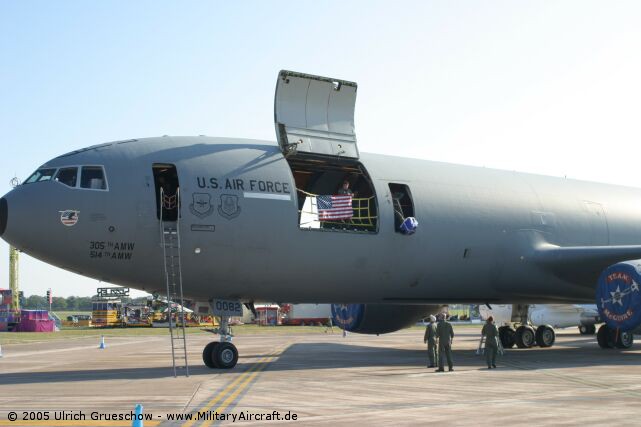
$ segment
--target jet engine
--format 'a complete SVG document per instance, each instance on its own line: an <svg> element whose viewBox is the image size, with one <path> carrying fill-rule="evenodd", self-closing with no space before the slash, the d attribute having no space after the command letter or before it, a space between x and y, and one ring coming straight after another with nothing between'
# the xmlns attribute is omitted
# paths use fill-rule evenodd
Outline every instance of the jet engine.
<svg viewBox="0 0 641 427"><path fill-rule="evenodd" d="M630 348L633 341L633 332L641 326L641 293L640 289L641 279L641 260L634 260L617 263L605 269L599 278L597 289L596 301L600 316L605 323L599 330L597 336L599 345L603 348Z"/></svg>
<svg viewBox="0 0 641 427"><path fill-rule="evenodd" d="M412 325L430 314L434 314L438 312L441 306L436 305L405 305L371 304L332 304L331 310L333 323L346 331L365 334L380 334L394 332Z"/></svg>

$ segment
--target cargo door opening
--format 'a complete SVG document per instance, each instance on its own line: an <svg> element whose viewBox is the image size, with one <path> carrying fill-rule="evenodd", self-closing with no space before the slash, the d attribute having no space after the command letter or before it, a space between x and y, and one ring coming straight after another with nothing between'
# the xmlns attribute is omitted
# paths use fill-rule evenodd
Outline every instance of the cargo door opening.
<svg viewBox="0 0 641 427"><path fill-rule="evenodd" d="M153 170L155 189L157 218L166 221L177 221L179 213L179 184L177 172L175 165L169 164L153 164L152 168Z"/></svg>
<svg viewBox="0 0 641 427"><path fill-rule="evenodd" d="M354 114L357 86L356 82L283 70L278 75L275 97L274 113L277 141L292 171L297 190L299 228L306 230L341 231L371 233L378 233L378 210L375 189L367 172L359 161L354 122Z"/></svg>
<svg viewBox="0 0 641 427"><path fill-rule="evenodd" d="M378 220L376 195L368 173L360 163L354 162L333 162L321 159L302 158L298 157L288 159L296 185L297 193L299 228L307 230L338 231L373 233L378 232Z"/></svg>

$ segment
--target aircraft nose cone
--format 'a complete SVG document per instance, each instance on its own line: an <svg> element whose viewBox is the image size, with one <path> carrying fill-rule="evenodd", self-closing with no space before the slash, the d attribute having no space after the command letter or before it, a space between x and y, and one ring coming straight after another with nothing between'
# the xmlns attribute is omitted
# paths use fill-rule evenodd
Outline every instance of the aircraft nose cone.
<svg viewBox="0 0 641 427"><path fill-rule="evenodd" d="M5 198L0 198L0 235L1 237L4 233L7 225L8 213L8 204Z"/></svg>

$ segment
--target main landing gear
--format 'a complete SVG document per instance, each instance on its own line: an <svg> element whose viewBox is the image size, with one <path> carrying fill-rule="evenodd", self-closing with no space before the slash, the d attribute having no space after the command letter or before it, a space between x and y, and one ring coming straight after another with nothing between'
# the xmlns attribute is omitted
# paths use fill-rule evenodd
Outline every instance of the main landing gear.
<svg viewBox="0 0 641 427"><path fill-rule="evenodd" d="M529 305L516 304L512 306L511 325L517 327L507 326L499 327L499 338L504 349L511 348L515 345L520 349L530 348L537 344L540 347L545 348L553 346L555 342L555 332L551 325L543 325L539 326L535 329L530 323L529 318Z"/></svg>
<svg viewBox="0 0 641 427"><path fill-rule="evenodd" d="M506 348L511 348L515 345L519 348L530 348L536 345L544 348L553 346L555 342L555 331L550 325L542 325L535 329L531 326L527 325L521 325L516 328L516 330L509 326L503 326L499 328L499 338L503 347Z"/></svg>
<svg viewBox="0 0 641 427"><path fill-rule="evenodd" d="M597 342L602 349L612 349L610 348L627 349L633 346L633 332L626 332L611 328L604 324L599 329L597 335Z"/></svg>
<svg viewBox="0 0 641 427"><path fill-rule="evenodd" d="M238 351L235 345L231 343L232 337L227 318L222 318L220 322L220 327L216 330L210 332L217 332L220 336L220 341L207 344L204 349L202 355L205 365L210 368L229 369L235 367L238 361Z"/></svg>

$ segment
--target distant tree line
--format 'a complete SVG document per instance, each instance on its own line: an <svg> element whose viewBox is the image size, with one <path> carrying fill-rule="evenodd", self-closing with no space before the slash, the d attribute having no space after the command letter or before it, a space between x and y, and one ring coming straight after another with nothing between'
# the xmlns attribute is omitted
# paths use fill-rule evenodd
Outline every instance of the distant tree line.
<svg viewBox="0 0 641 427"><path fill-rule="evenodd" d="M92 300L96 297L80 297L76 296L64 297L57 297L53 296L51 307L53 311L92 311ZM49 309L48 299L45 296L35 295L21 298L21 307L25 309ZM119 299L124 303L128 303L145 304L147 300L146 297L142 297L133 299L126 297Z"/></svg>

